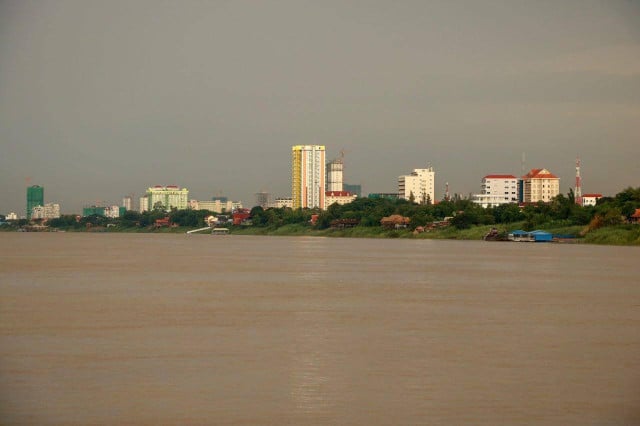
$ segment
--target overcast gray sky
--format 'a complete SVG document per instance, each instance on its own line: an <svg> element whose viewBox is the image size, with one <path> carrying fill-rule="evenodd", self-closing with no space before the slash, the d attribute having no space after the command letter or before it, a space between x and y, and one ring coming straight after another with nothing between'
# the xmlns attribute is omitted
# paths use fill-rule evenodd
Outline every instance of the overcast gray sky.
<svg viewBox="0 0 640 426"><path fill-rule="evenodd" d="M154 184L176 184L190 189L190 198L205 199L221 194L253 206L255 192L265 190L276 196L290 196L290 148L297 144L326 144L328 160L346 150L345 181L362 184L364 193L397 191L397 176L431 164L435 168L438 200L447 181L453 193L479 192L481 177L491 173L521 173L521 153L526 152L526 169L545 167L560 176L563 194L573 185L575 156L582 156L583 191L613 194L628 186L640 186L640 2L634 0L500 1L72 1L18 1L0 1L0 213L25 213L25 178L45 187L45 201L61 203L63 212L79 212L82 206L100 201L120 204L122 196L132 193L137 197Z"/></svg>

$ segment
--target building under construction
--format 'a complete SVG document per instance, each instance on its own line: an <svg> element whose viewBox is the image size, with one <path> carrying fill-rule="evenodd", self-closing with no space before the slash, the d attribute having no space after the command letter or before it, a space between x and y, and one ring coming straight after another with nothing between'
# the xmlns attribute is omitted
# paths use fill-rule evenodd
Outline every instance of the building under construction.
<svg viewBox="0 0 640 426"><path fill-rule="evenodd" d="M35 185L27 187L27 194L26 217L28 220L31 219L33 208L37 206L44 206L44 188L38 185Z"/></svg>
<svg viewBox="0 0 640 426"><path fill-rule="evenodd" d="M343 191L343 181L344 163L343 158L338 158L326 164L326 191L337 192Z"/></svg>

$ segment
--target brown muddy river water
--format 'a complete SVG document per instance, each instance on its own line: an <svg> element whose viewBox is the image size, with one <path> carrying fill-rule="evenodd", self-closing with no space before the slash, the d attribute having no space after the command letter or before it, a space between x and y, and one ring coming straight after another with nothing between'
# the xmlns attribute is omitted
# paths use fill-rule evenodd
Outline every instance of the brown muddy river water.
<svg viewBox="0 0 640 426"><path fill-rule="evenodd" d="M477 425L640 425L640 248L579 245L400 240L129 234L3 233L0 242L0 424L114 424Z"/></svg>

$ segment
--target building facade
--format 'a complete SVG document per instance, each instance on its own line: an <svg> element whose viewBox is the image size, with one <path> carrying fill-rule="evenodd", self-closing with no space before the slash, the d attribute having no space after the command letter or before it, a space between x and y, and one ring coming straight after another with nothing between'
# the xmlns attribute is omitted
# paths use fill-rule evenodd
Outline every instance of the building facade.
<svg viewBox="0 0 640 426"><path fill-rule="evenodd" d="M582 196L582 205L583 207L588 206L594 206L597 204L597 200L598 200L603 197L602 194L585 194L583 195Z"/></svg>
<svg viewBox="0 0 640 426"><path fill-rule="evenodd" d="M242 208L242 203L230 201L225 198L225 201L218 199L210 201L208 200L201 201L199 200L189 200L189 208L195 210L206 210L217 213L231 213L238 208Z"/></svg>
<svg viewBox="0 0 640 426"><path fill-rule="evenodd" d="M139 212L142 213L149 211L149 197L145 195L139 198Z"/></svg>
<svg viewBox="0 0 640 426"><path fill-rule="evenodd" d="M111 205L113 206L106 206L104 209L104 216L110 218L117 218L121 216L120 212L124 213L124 211L125 207L120 207L116 205Z"/></svg>
<svg viewBox="0 0 640 426"><path fill-rule="evenodd" d="M148 198L147 210L152 210L155 208L160 208L167 211L171 210L173 208L180 210L187 209L188 205L188 189L179 187L174 185L165 186L157 185L149 189L145 192Z"/></svg>
<svg viewBox="0 0 640 426"><path fill-rule="evenodd" d="M60 217L60 205L56 203L46 203L48 204L34 206L32 210L31 219L54 219Z"/></svg>
<svg viewBox="0 0 640 426"><path fill-rule="evenodd" d="M125 209L127 211L131 211L133 208L133 201L131 196L125 196L122 201L122 205Z"/></svg>
<svg viewBox="0 0 640 426"><path fill-rule="evenodd" d="M343 191L327 191L325 195L326 205L328 207L335 203L342 205L350 203L354 201L357 197L356 195L349 192Z"/></svg>
<svg viewBox="0 0 640 426"><path fill-rule="evenodd" d="M292 190L293 208L316 208L325 209L325 146L319 145L298 145L292 147Z"/></svg>
<svg viewBox="0 0 640 426"><path fill-rule="evenodd" d="M38 185L34 185L27 188L27 194L26 217L27 219L31 219L33 208L37 206L44 206L44 188Z"/></svg>
<svg viewBox="0 0 640 426"><path fill-rule="evenodd" d="M336 159L326 164L326 191L337 192L343 191L343 178L344 164L342 159ZM329 205L328 201L326 204Z"/></svg>
<svg viewBox="0 0 640 426"><path fill-rule="evenodd" d="M541 169L532 169L528 174L523 176L521 180L522 190L522 200L524 203L549 202L560 193L560 187L559 183L560 179L545 168Z"/></svg>
<svg viewBox="0 0 640 426"><path fill-rule="evenodd" d="M475 194L471 197L473 202L480 205L485 208L498 206L502 204L513 203L518 203L519 184L517 176L509 175L492 174L483 177L481 184L481 190L480 194Z"/></svg>
<svg viewBox="0 0 640 426"><path fill-rule="evenodd" d="M410 175L398 176L398 198L409 200L413 198L415 202L424 204L429 203L433 203L435 200L435 173L432 167L424 169L415 169Z"/></svg>
<svg viewBox="0 0 640 426"><path fill-rule="evenodd" d="M292 208L293 206L293 199L290 197L279 197L274 200L274 202L270 204L270 207L277 208Z"/></svg>

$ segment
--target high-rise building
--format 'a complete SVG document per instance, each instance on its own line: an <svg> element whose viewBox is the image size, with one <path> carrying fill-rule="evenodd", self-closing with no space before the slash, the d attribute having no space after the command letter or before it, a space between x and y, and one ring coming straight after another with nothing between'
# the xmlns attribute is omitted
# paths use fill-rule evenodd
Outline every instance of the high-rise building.
<svg viewBox="0 0 640 426"><path fill-rule="evenodd" d="M341 157L326 164L326 191L337 192L343 191L343 181L344 163Z"/></svg>
<svg viewBox="0 0 640 426"><path fill-rule="evenodd" d="M146 211L149 211L149 197L145 195L139 198L139 212L142 213Z"/></svg>
<svg viewBox="0 0 640 426"><path fill-rule="evenodd" d="M149 199L148 202L148 208L151 210L158 208L168 211L175 207L178 210L188 209L188 189L179 187L174 185L165 186L157 185L151 188L148 188L146 194Z"/></svg>
<svg viewBox="0 0 640 426"><path fill-rule="evenodd" d="M319 145L298 145L292 147L292 190L293 208L316 208L325 209L325 146Z"/></svg>
<svg viewBox="0 0 640 426"><path fill-rule="evenodd" d="M398 176L398 198L408 200L413 199L414 202L425 204L435 202L435 173L432 167L424 169L415 169L410 175Z"/></svg>
<svg viewBox="0 0 640 426"><path fill-rule="evenodd" d="M122 205L125 209L127 211L131 211L133 206L132 205L132 197L130 196L125 196L122 201Z"/></svg>
<svg viewBox="0 0 640 426"><path fill-rule="evenodd" d="M26 217L27 219L31 219L32 213L33 208L37 206L44 206L44 188L38 185L34 185L27 188L27 194Z"/></svg>
<svg viewBox="0 0 640 426"><path fill-rule="evenodd" d="M524 203L534 203L539 201L546 202L550 201L559 194L559 178L546 169L533 169L526 175L522 176L522 198Z"/></svg>

